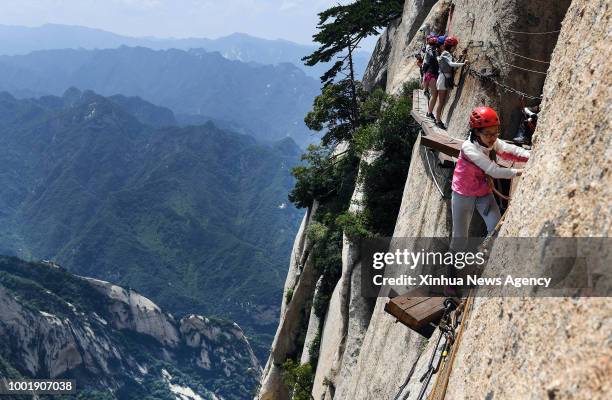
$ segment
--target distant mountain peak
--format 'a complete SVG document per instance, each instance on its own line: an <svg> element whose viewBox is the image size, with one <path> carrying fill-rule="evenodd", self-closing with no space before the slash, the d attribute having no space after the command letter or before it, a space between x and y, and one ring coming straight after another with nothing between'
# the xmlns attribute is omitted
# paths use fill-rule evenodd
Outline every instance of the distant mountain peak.
<svg viewBox="0 0 612 400"><path fill-rule="evenodd" d="M82 91L77 88L73 86L71 86L63 93L61 97L67 100L76 99L80 98L82 94Z"/></svg>
<svg viewBox="0 0 612 400"><path fill-rule="evenodd" d="M313 44L300 44L284 39L264 39L242 32L237 32L214 39L198 37L179 38L133 37L117 34L100 29L74 25L46 24L38 27L10 26L0 24L0 54L10 55L25 54L39 50L66 49L104 49L117 48L123 45L132 47L139 46L157 50L174 48L184 50L195 48L202 48L209 52L217 52L229 59L234 59L247 63L254 62L260 64L274 65L289 62L300 68L308 75L318 79L329 67L326 63L310 68L304 66L301 59L317 47ZM356 52L355 61L358 73L364 72L369 60L369 52Z"/></svg>

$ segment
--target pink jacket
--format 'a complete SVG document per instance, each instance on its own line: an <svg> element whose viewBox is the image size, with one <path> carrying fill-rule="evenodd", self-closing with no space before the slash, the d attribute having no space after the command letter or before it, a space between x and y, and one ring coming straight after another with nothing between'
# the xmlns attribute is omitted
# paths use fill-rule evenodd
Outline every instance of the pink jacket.
<svg viewBox="0 0 612 400"><path fill-rule="evenodd" d="M512 168L507 168L501 167L489 158L489 154L491 150L495 150L497 158L521 162L526 162L529 158L529 152L523 148L512 145L498 139L491 148L487 148L471 141L467 140L462 144L462 148L453 174L452 187L453 191L465 196L484 196L491 192L486 179L486 175L496 178L510 179L516 175L517 170Z"/></svg>

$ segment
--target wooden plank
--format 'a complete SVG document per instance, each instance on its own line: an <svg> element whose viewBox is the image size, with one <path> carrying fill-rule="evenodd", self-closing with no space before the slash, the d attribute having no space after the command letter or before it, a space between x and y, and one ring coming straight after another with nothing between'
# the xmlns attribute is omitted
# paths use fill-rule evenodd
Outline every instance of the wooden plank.
<svg viewBox="0 0 612 400"><path fill-rule="evenodd" d="M408 308L412 307L427 299L427 297L412 297L400 296L391 300L394 303L399 307L404 310Z"/></svg>
<svg viewBox="0 0 612 400"><path fill-rule="evenodd" d="M427 100L422 90L415 90L413 93L413 106L411 115L421 127L424 133L421 139L421 144L439 151L451 157L458 157L463 140L451 137L442 130L436 126L433 120L426 116L427 110Z"/></svg>
<svg viewBox="0 0 612 400"><path fill-rule="evenodd" d="M391 299L385 306L385 311L393 316L400 322L412 329L420 333L423 328L431 322L437 321L443 314L445 297L413 297L424 293L422 290L409 292L408 294Z"/></svg>
<svg viewBox="0 0 612 400"><path fill-rule="evenodd" d="M442 313L444 309L444 298L438 297L432 297L410 309L408 313L413 320L416 328L420 328L425 324L442 316Z"/></svg>
<svg viewBox="0 0 612 400"><path fill-rule="evenodd" d="M433 297L424 302L423 302L410 309L410 314L415 320L418 327L420 327L428 323L441 317L443 313L444 309L444 302L445 298L441 297Z"/></svg>
<svg viewBox="0 0 612 400"><path fill-rule="evenodd" d="M451 137L447 135L443 135L436 133L432 133L421 137L421 144L425 146L439 151L449 156L457 158L459 155L463 141Z"/></svg>
<svg viewBox="0 0 612 400"><path fill-rule="evenodd" d="M418 304L419 303L427 300L427 298L414 298L418 300L419 301L407 307L403 307L397 304L396 302L392 301L388 302L385 308L387 312L399 319L403 317L404 315L405 314L409 312L410 307L411 307Z"/></svg>

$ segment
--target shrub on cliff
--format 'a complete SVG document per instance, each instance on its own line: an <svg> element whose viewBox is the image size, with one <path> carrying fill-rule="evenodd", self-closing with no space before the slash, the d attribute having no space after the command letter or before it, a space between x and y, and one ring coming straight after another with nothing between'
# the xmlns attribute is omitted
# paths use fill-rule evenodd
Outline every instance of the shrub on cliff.
<svg viewBox="0 0 612 400"><path fill-rule="evenodd" d="M314 372L310 363L302 364L290 359L283 364L283 382L291 388L292 392L291 400L312 400L313 398L311 392L314 382Z"/></svg>
<svg viewBox="0 0 612 400"><path fill-rule="evenodd" d="M362 163L360 178L364 193L363 206L363 215L359 218L364 221L364 228L373 234L387 236L392 234L401 202L402 194L410 163L413 147L419 132L419 127L410 115L412 108L412 91L418 87L418 82L411 81L404 85L404 89L400 95L394 96L382 93L374 93L370 100L373 107L379 106L380 111L375 121L363 127L356 133L354 141L357 152L373 150L378 152L378 157L370 164Z"/></svg>

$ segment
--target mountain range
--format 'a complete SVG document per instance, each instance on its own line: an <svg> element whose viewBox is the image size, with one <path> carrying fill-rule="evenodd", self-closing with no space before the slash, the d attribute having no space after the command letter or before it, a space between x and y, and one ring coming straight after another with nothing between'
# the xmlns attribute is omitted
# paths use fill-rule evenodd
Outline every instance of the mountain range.
<svg viewBox="0 0 612 400"><path fill-rule="evenodd" d="M95 50L51 50L39 51L20 56L0 56L0 89L22 98L50 95L60 96L68 88L73 86L83 90L89 89L106 96L117 94L136 96L155 104L169 108L178 115L194 116L229 121L242 127L260 139L273 141L291 136L301 147L314 141L303 120L320 88L318 81L306 75L294 65L286 63L274 66L253 64L229 60L216 53L211 53L201 50L153 50L141 47L124 47L115 49Z"/></svg>
<svg viewBox="0 0 612 400"><path fill-rule="evenodd" d="M0 253L28 259L51 259L75 273L113 282L139 291L173 313L215 315L238 322L252 338L257 357L265 358L276 322L284 277L283 266L289 255L292 235L297 229L301 213L287 203L287 193L294 182L289 170L298 160L300 149L289 137L266 145L249 136L223 130L212 124L179 127L172 111L137 98L129 98L121 95L108 97L72 88L61 97L51 96L20 100L7 93L0 93L0 184Z"/></svg>
<svg viewBox="0 0 612 400"><path fill-rule="evenodd" d="M80 26L53 24L46 24L38 27L0 25L0 54L7 55L26 54L33 51L57 49L108 49L123 46L139 46L159 50L172 48L185 50L194 49L201 49L218 52L228 59L274 65L282 63L291 63L300 68L311 77L318 78L331 66L326 64L308 67L300 60L317 48L313 45L304 45L280 39L271 40L254 37L243 33L237 33L215 39L199 38L180 38L132 37L117 34L107 31ZM359 50L355 55L356 70L359 76L363 74L369 60L369 52Z"/></svg>

